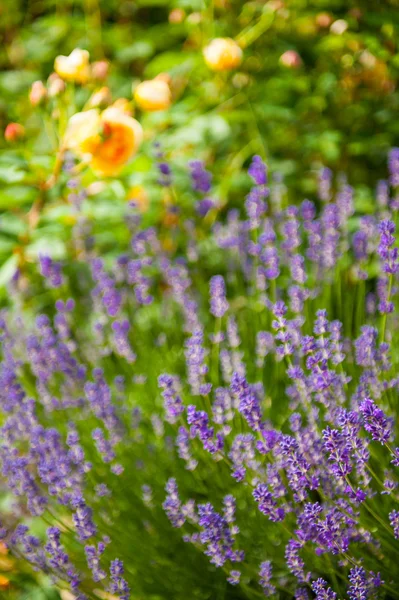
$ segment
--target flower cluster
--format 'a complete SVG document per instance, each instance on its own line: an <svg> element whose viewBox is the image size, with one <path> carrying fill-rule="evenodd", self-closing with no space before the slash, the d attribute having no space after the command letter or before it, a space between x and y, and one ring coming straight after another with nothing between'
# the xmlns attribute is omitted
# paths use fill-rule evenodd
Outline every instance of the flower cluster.
<svg viewBox="0 0 399 600"><path fill-rule="evenodd" d="M195 597L210 597L207 581L216 589L227 584L235 598L252 600L261 596L306 599L313 594L317 599L396 597L399 583L396 566L399 539L397 414L398 374L397 329L398 251L389 199L372 216L356 214L351 186L342 181L335 195L332 174L324 169L319 180L319 198L289 207L278 201L261 157L255 157L249 165L248 193L241 212L235 208L210 220L193 204L211 191L211 177L199 160L190 164L193 206L175 226L177 244L172 252L158 227L146 228L139 217L126 219L131 241L124 254L105 262L94 247L72 266L42 255L38 267L41 284L56 302L32 323L30 307L36 289L19 291L17 307L1 313L0 458L2 484L14 498L14 513L1 532L7 546L81 600L93 594L125 600L132 597L187 598L182 580L189 581ZM171 186L171 168L158 151L160 185ZM40 521L51 523L45 535Z"/></svg>

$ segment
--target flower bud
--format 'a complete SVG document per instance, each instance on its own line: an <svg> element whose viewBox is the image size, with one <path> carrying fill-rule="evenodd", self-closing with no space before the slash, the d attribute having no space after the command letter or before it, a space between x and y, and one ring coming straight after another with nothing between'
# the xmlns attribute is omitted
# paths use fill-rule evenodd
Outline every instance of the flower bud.
<svg viewBox="0 0 399 600"><path fill-rule="evenodd" d="M185 11L183 9L179 8L174 8L169 14L169 23L174 24L178 24L182 23L186 15Z"/></svg>
<svg viewBox="0 0 399 600"><path fill-rule="evenodd" d="M29 95L29 100L32 106L37 106L45 100L47 96L47 91L42 81L38 80L33 83L30 90Z"/></svg>
<svg viewBox="0 0 399 600"><path fill-rule="evenodd" d="M110 104L112 100L111 93L109 88L105 86L94 92L88 102L88 107L92 108L100 106L106 106Z"/></svg>
<svg viewBox="0 0 399 600"><path fill-rule="evenodd" d="M48 81L48 93L50 97L55 97L59 95L64 92L65 88L65 82L61 79L57 73L53 73L49 76Z"/></svg>
<svg viewBox="0 0 399 600"><path fill-rule="evenodd" d="M333 19L330 14L326 13L319 13L316 18L316 25L321 28L325 28L329 27L332 23Z"/></svg>
<svg viewBox="0 0 399 600"><path fill-rule="evenodd" d="M171 103L171 92L168 84L166 81L159 79L152 79L154 80L145 81L139 84L134 91L134 98L138 106L145 111L158 111L167 109Z"/></svg>
<svg viewBox="0 0 399 600"><path fill-rule="evenodd" d="M88 51L75 48L69 56L59 56L55 58L54 68L57 74L64 80L83 84L90 78L89 55Z"/></svg>
<svg viewBox="0 0 399 600"><path fill-rule="evenodd" d="M232 70L238 67L242 61L242 51L239 45L232 38L215 38L203 51L205 61L207 65L211 70L216 71Z"/></svg>
<svg viewBox="0 0 399 600"><path fill-rule="evenodd" d="M113 104L112 106L127 115L132 116L134 112L132 106L132 102L125 98L118 98Z"/></svg>
<svg viewBox="0 0 399 600"><path fill-rule="evenodd" d="M337 35L342 35L348 28L348 22L343 19L340 19L333 22L330 28L330 32Z"/></svg>
<svg viewBox="0 0 399 600"><path fill-rule="evenodd" d="M192 12L187 18L187 22L191 25L198 25L202 20L202 16L200 12Z"/></svg>
<svg viewBox="0 0 399 600"><path fill-rule="evenodd" d="M100 60L102 61L97 61L92 64L91 69L91 73L92 79L96 80L97 81L103 81L107 78L109 70L109 65L108 61L104 60Z"/></svg>
<svg viewBox="0 0 399 600"><path fill-rule="evenodd" d="M300 56L296 51L292 50L288 50L281 55L279 60L282 65L286 67L296 69L300 67L302 63L302 60Z"/></svg>
<svg viewBox="0 0 399 600"><path fill-rule="evenodd" d="M97 195L103 192L106 188L106 184L102 181L95 181L88 185L86 189L87 195L90 197Z"/></svg>
<svg viewBox="0 0 399 600"><path fill-rule="evenodd" d="M7 125L4 134L4 136L7 142L15 142L24 137L25 133L25 129L21 124L12 122Z"/></svg>

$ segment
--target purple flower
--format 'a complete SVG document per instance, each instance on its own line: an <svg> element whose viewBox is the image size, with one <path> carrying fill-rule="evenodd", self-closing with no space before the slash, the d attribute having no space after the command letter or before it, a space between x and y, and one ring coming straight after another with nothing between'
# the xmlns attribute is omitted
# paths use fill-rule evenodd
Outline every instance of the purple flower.
<svg viewBox="0 0 399 600"><path fill-rule="evenodd" d="M182 512L181 507L181 503L178 490L177 484L175 478L170 478L167 483L165 489L167 493L167 496L162 506L165 511L167 516L173 527L179 528L183 526L185 522L185 518Z"/></svg>
<svg viewBox="0 0 399 600"><path fill-rule="evenodd" d="M329 460L332 464L332 468L334 475L344 479L352 470L351 457L351 449L345 437L337 430L327 427L323 432L323 440L324 438L323 446L329 453Z"/></svg>
<svg viewBox="0 0 399 600"><path fill-rule="evenodd" d="M259 401L252 386L249 385L244 376L242 376L235 372L233 375L230 388L232 393L239 401L238 408L240 412L246 420L250 428L258 432L261 429L262 421L262 416Z"/></svg>
<svg viewBox="0 0 399 600"><path fill-rule="evenodd" d="M118 313L122 304L122 297L120 293L116 288L116 284L114 280L104 269L103 262L99 259L92 260L92 275L94 280L97 284L92 293L94 297L100 296L104 305L106 308L108 313L111 317L115 317Z"/></svg>
<svg viewBox="0 0 399 600"><path fill-rule="evenodd" d="M277 507L277 503L274 499L266 484L258 484L253 492L253 496L255 500L258 504L259 510L264 514L269 517L270 520L276 522L284 520L285 514L284 509Z"/></svg>
<svg viewBox="0 0 399 600"><path fill-rule="evenodd" d="M269 596L275 594L276 590L275 586L271 584L272 572L272 567L270 561L265 561L260 564L259 575L259 584L263 589L265 596Z"/></svg>
<svg viewBox="0 0 399 600"><path fill-rule="evenodd" d="M248 170L248 173L255 183L256 185L261 186L267 184L267 171L266 166L263 161L261 157L257 155L255 155L252 160L251 164Z"/></svg>
<svg viewBox="0 0 399 600"><path fill-rule="evenodd" d="M208 214L208 212L214 208L215 206L215 202L210 198L203 198L196 203L196 209L199 216L204 217Z"/></svg>
<svg viewBox="0 0 399 600"><path fill-rule="evenodd" d="M202 161L197 160L189 162L193 187L194 191L201 192L199 193L205 194L209 192L211 188L211 184L212 178L211 174L206 170Z"/></svg>
<svg viewBox="0 0 399 600"><path fill-rule="evenodd" d="M97 450L101 455L104 462L109 463L113 461L115 457L115 453L113 449L113 445L110 441L106 439L103 431L99 427L92 432L92 436L96 446Z"/></svg>
<svg viewBox="0 0 399 600"><path fill-rule="evenodd" d="M285 557L287 566L290 572L297 578L300 583L304 583L308 580L308 576L306 576L304 570L305 564L302 558L300 557L299 552L302 547L302 544L296 540L291 539L288 543L285 549Z"/></svg>
<svg viewBox="0 0 399 600"><path fill-rule="evenodd" d="M222 276L218 275L212 277L210 281L210 300L211 312L215 317L220 318L224 316L229 307L226 297L226 292L224 280Z"/></svg>
<svg viewBox="0 0 399 600"><path fill-rule="evenodd" d="M75 510L72 516L72 520L74 524L80 541L84 541L95 535L97 530L92 518L92 509L87 505L82 496L77 495L72 499L71 504Z"/></svg>
<svg viewBox="0 0 399 600"><path fill-rule="evenodd" d="M391 419L388 419L382 410L378 408L374 402L370 399L366 398L361 403L359 407L360 412L363 417L365 430L372 434L372 439L381 443L386 443L390 438L392 434L392 423Z"/></svg>
<svg viewBox="0 0 399 600"><path fill-rule="evenodd" d="M331 193L332 173L329 168L321 168L319 175L319 198L324 202L328 202L331 197Z"/></svg>
<svg viewBox="0 0 399 600"><path fill-rule="evenodd" d="M327 587L327 582L320 578L312 583L311 586L313 591L316 595L316 600L336 600L337 594L329 587Z"/></svg>
<svg viewBox="0 0 399 600"><path fill-rule="evenodd" d="M351 600L366 600L369 596L369 588L366 573L363 567L358 566L351 569L349 575L349 580L351 584L348 590L348 595Z"/></svg>
<svg viewBox="0 0 399 600"><path fill-rule="evenodd" d="M380 208L384 208L388 205L389 197L389 187L388 182L384 180L380 180L377 184L376 195L377 203Z"/></svg>
<svg viewBox="0 0 399 600"><path fill-rule="evenodd" d="M111 581L110 590L112 594L117 594L121 600L130 600L130 589L127 581L123 578L124 570L123 562L119 559L116 559L111 562L110 569L110 575Z"/></svg>
<svg viewBox="0 0 399 600"><path fill-rule="evenodd" d="M380 237L380 243L378 247L378 253L383 263L383 271L391 275L397 273L399 270L399 263L398 259L399 253L398 248L394 247L396 240L393 234L395 233L395 226L393 222L389 220L380 221L379 227Z"/></svg>
<svg viewBox="0 0 399 600"><path fill-rule="evenodd" d="M218 567L222 567L228 559L233 562L239 562L243 560L244 556L243 552L233 550L235 540L234 537L237 532L236 528L227 522L225 518L215 511L212 504L208 503L198 506L198 514L199 518L198 523L201 528L200 541L205 547L204 553L210 558L210 562Z"/></svg>
<svg viewBox="0 0 399 600"><path fill-rule="evenodd" d="M194 331L189 339L185 343L185 353L188 375L188 379L191 389L193 395L201 395L205 391L205 396L208 392L203 387L205 376L209 370L205 362L206 352L203 345L204 336L202 328L199 328Z"/></svg>
<svg viewBox="0 0 399 600"><path fill-rule="evenodd" d="M61 264L52 260L49 256L45 255L39 255L40 266L41 268L41 273L47 280L50 286L55 288L60 287L63 283L62 269Z"/></svg>
<svg viewBox="0 0 399 600"><path fill-rule="evenodd" d="M303 284L306 282L307 276L305 271L304 266L305 261L302 255L298 254L294 254L290 259L290 264L291 276L294 281Z"/></svg>
<svg viewBox="0 0 399 600"><path fill-rule="evenodd" d="M396 539L399 539L399 511L397 510L392 510L389 514L389 518L390 524L393 529L393 532Z"/></svg>
<svg viewBox="0 0 399 600"><path fill-rule="evenodd" d="M399 148L392 148L389 154L388 161L389 170L390 176L390 184L394 187L399 186Z"/></svg>
<svg viewBox="0 0 399 600"><path fill-rule="evenodd" d="M178 392L178 388L180 387L180 382L178 378L167 374L159 375L158 384L162 389L162 395L164 400L164 404L166 419L169 423L175 424L184 410L183 404Z"/></svg>
<svg viewBox="0 0 399 600"><path fill-rule="evenodd" d="M241 573L240 571L236 570L232 570L229 575L227 579L228 583L229 583L232 585L238 585L240 581Z"/></svg>
<svg viewBox="0 0 399 600"><path fill-rule="evenodd" d="M128 337L128 335L130 328L129 320L125 319L126 320L114 321L112 324L112 329L114 333L114 345L116 350L118 354L126 359L130 363L135 362L136 356L132 349Z"/></svg>
<svg viewBox="0 0 399 600"><path fill-rule="evenodd" d="M97 582L105 578L108 574L100 567L100 558L105 549L104 544L100 542L97 547L94 545L86 545L84 549L88 566L92 574L93 581Z"/></svg>
<svg viewBox="0 0 399 600"><path fill-rule="evenodd" d="M155 153L155 157L157 161L157 167L160 174L158 181L159 184L164 187L170 187L172 183L172 179L171 170L169 165L164 158L164 154L159 143L155 141L154 145Z"/></svg>

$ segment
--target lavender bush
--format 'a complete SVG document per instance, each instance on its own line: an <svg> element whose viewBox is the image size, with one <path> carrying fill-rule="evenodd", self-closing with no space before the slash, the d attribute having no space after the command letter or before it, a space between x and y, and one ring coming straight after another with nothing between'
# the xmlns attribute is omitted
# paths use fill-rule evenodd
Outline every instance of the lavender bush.
<svg viewBox="0 0 399 600"><path fill-rule="evenodd" d="M169 226L146 228L131 204L125 222L131 240L125 254L107 262L97 255L95 241L79 204L73 244L79 259L63 265L44 254L40 259L41 283L16 273L12 284L13 306L1 316L2 359L0 376L2 490L13 506L2 516L1 537L13 552L53 579L54 585L78 598L163 599L254 599L264 597L329 600L399 597L399 517L397 424L398 378L397 302L399 260L395 231L399 202L395 192L399 179L399 150L392 150L389 162L390 180L378 184L376 203L367 213L344 178L335 181L327 169L319 175L319 199L287 207L282 184L269 187L266 166L255 156L248 171L253 184L241 210L222 211L213 193L211 177L199 160L188 165L192 180L191 198L174 184L173 170L157 150L160 185L167 187L175 201L168 206Z"/></svg>

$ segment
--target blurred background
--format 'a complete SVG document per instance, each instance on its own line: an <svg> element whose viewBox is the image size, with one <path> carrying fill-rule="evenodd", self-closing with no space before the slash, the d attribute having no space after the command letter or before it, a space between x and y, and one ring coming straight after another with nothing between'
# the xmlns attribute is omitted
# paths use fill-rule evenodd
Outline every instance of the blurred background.
<svg viewBox="0 0 399 600"><path fill-rule="evenodd" d="M168 147L174 146L186 154L212 153L215 167L225 169L232 159L237 168L254 152L264 153L273 167L292 179L304 194L310 189L309 170L322 163L337 170L349 171L354 182L373 184L377 174L383 173L386 151L398 141L399 127L397 116L399 96L396 84L399 70L398 38L399 0L360 1L336 0L203 1L199 0L17 0L13 2L3 0L0 4L0 122L3 130L9 121L23 122L30 129L37 127L28 99L28 91L33 81L47 78L52 71L55 55L70 53L76 46L89 50L92 61L107 58L112 66L108 83L115 96L130 96L132 82L167 71L174 79L174 104L172 110L162 117L163 143ZM244 61L233 77L215 76L204 65L201 50L208 40L219 35L237 38L244 48Z"/></svg>
<svg viewBox="0 0 399 600"><path fill-rule="evenodd" d="M73 219L66 206L49 208L30 239L25 236L22 216L29 211L35 199L35 190L30 183L31 176L49 168L54 157L51 135L43 124L43 114L29 102L29 90L36 79L46 81L51 74L56 55L67 55L76 47L89 50L92 61L108 60L110 69L107 84L114 98L131 98L133 84L165 72L170 75L173 85L173 105L167 112L139 115L147 139L142 150L117 181L107 181L101 188L101 199L88 211L101 244L111 252L116 252L119 241L117 228L110 233L110 222L117 226L131 186L143 186L149 198L148 221L160 218L151 146L158 141L179 177L179 167L195 157L206 161L214 175L216 189L223 203L230 206L241 204L247 183L244 173L253 153L266 159L273 176L287 183L294 202L316 194L316 172L323 166L346 173L351 184L355 186L363 210L373 212L373 191L379 179L385 176L388 149L399 144L399 52L399 0L259 0L246 2L233 0L0 0L0 131L4 131L9 122L22 123L26 132L23 140L17 147L0 135L0 301L7 302L6 284L15 270L16 257L25 241L31 254L50 247L54 257L65 257L69 232ZM0 545L0 598L35 600L58 598L49 581L37 580ZM201 50L212 38L224 36L236 38L245 52L241 68L230 74L216 74L206 69ZM76 90L76 103L81 106L88 90ZM6 514L13 509L4 501L0 508Z"/></svg>

